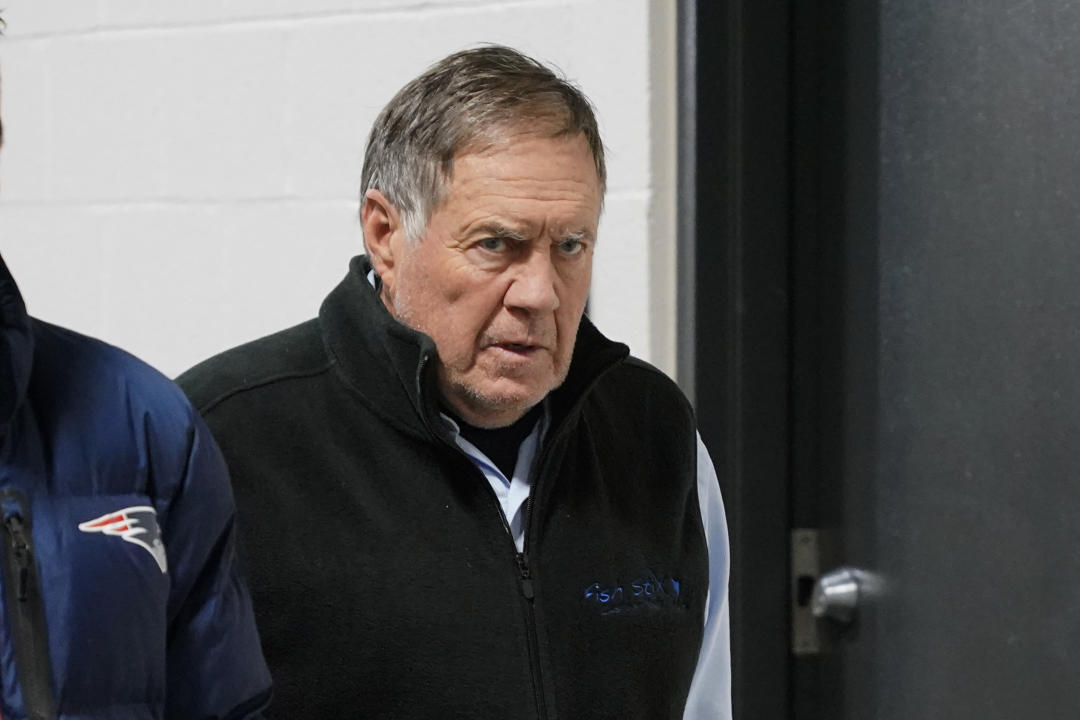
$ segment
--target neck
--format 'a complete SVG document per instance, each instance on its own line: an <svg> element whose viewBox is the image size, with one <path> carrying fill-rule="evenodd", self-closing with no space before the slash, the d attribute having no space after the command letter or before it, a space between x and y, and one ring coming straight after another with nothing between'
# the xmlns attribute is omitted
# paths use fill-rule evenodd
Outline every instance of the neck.
<svg viewBox="0 0 1080 720"><path fill-rule="evenodd" d="M520 446L533 430L542 413L542 405L538 404L510 425L493 429L477 427L458 417L452 411L446 410L458 423L460 434L488 457L507 478L513 477Z"/></svg>

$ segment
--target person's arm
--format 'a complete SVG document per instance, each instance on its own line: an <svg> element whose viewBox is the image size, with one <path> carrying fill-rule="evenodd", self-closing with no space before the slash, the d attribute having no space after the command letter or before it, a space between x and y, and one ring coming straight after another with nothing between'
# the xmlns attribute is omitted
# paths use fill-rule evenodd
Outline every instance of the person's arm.
<svg viewBox="0 0 1080 720"><path fill-rule="evenodd" d="M726 518L718 481L713 463L699 435L697 442L698 490L700 507L709 553L710 586L706 611L704 634L701 650L684 712L684 720L730 720L732 716L731 696L730 641L728 598L728 583L730 558Z"/></svg>
<svg viewBox="0 0 1080 720"><path fill-rule="evenodd" d="M162 528L171 578L167 656L167 719L218 718L233 720L256 718L270 700L271 680L263 658L248 593L238 572L235 556L235 509L225 463L204 422L195 416L193 438L182 482L168 507Z"/></svg>

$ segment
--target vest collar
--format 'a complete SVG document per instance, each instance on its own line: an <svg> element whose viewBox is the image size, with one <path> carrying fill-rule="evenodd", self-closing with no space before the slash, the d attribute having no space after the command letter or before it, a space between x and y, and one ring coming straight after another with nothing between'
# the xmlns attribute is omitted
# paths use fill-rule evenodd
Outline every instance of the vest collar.
<svg viewBox="0 0 1080 720"><path fill-rule="evenodd" d="M390 314L367 279L372 266L364 255L351 260L348 274L323 302L319 316L325 343L343 379L363 400L368 407L391 423L417 433L450 439L449 431L439 416L436 368L437 356L434 341L427 335L403 325ZM572 413L600 375L626 358L629 352L627 346L606 339L587 318L582 318L567 379L548 396L553 428Z"/></svg>

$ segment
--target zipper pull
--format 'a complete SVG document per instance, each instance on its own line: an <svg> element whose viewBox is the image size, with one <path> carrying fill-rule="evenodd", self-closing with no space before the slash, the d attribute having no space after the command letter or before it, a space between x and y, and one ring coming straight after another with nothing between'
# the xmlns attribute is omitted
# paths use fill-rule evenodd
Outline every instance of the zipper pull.
<svg viewBox="0 0 1080 720"><path fill-rule="evenodd" d="M527 559L524 553L517 553L516 558L520 576L522 592L525 598L531 601L534 599L534 589L530 571L527 564Z"/></svg>
<svg viewBox="0 0 1080 720"><path fill-rule="evenodd" d="M16 594L19 601L26 601L28 596L29 575L32 558L30 543L27 538L21 516L15 513L6 520L6 526L11 536L12 547L17 570Z"/></svg>

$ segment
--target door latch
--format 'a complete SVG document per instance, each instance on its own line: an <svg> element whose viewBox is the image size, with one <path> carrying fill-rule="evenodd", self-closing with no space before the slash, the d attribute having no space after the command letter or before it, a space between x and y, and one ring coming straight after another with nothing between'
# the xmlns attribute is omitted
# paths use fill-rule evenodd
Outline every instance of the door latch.
<svg viewBox="0 0 1080 720"><path fill-rule="evenodd" d="M796 657L819 654L832 648L835 640L833 629L824 626L814 614L813 605L815 590L822 575L824 567L830 567L835 559L835 543L831 540L834 534L814 528L796 528L791 531L790 593L791 623L791 651Z"/></svg>
<svg viewBox="0 0 1080 720"><path fill-rule="evenodd" d="M791 540L791 650L794 656L814 655L829 651L835 647L845 628L855 621L860 609L883 595L886 589L886 581L882 575L865 569L838 565L838 546L834 532L809 528L792 529Z"/></svg>

